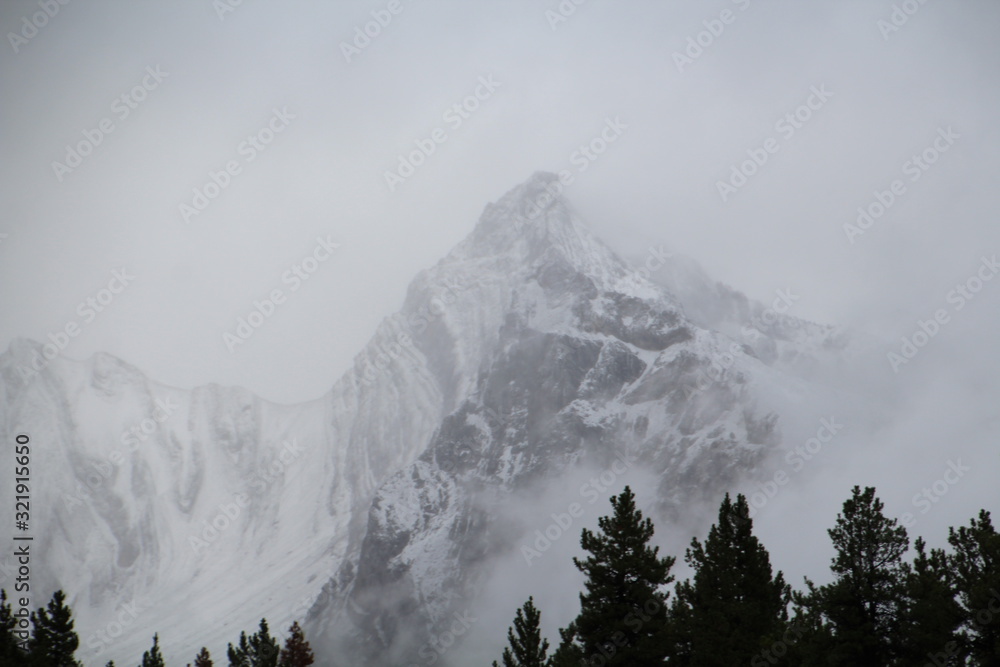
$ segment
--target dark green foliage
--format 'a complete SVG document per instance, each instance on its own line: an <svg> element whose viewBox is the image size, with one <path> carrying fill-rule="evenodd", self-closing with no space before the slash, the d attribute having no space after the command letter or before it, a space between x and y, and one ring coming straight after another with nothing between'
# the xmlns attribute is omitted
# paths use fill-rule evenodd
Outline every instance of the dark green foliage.
<svg viewBox="0 0 1000 667"><path fill-rule="evenodd" d="M575 622L571 622L566 628L560 629L560 644L549 660L549 667L576 667L584 662L584 653L578 641Z"/></svg>
<svg viewBox="0 0 1000 667"><path fill-rule="evenodd" d="M241 632L238 645L235 648L232 643L228 643L227 654L231 667L249 667L249 662L247 655L249 648L249 643L245 631Z"/></svg>
<svg viewBox="0 0 1000 667"><path fill-rule="evenodd" d="M74 630L74 623L71 610L65 603L65 596L61 590L56 590L46 608L40 608L31 614L33 629L28 662L32 667L77 667L81 664L73 657L79 645L79 639Z"/></svg>
<svg viewBox="0 0 1000 667"><path fill-rule="evenodd" d="M19 640L15 633L19 620L14 616L11 604L7 602L6 590L0 589L0 667L23 665L26 659L24 654L19 647Z"/></svg>
<svg viewBox="0 0 1000 667"><path fill-rule="evenodd" d="M906 638L903 646L900 664L922 664L935 654L962 656L964 652L958 630L963 621L963 611L955 597L954 577L950 571L947 557L942 549L933 549L928 553L923 538L918 537L914 544L917 554L911 566L906 564L905 591L906 600L902 624Z"/></svg>
<svg viewBox="0 0 1000 667"><path fill-rule="evenodd" d="M993 526L989 512L981 510L977 519L973 519L968 527L950 528L948 540L954 551L948 561L953 573L964 620L966 625L965 644L976 665L983 667L1000 667L1000 538Z"/></svg>
<svg viewBox="0 0 1000 667"><path fill-rule="evenodd" d="M674 580L669 573L675 561L673 557L659 558L657 548L648 544L654 533L653 523L636 508L634 494L628 486L618 497L611 499L614 514L599 518L600 534L595 534L586 528L581 533L581 547L592 555L582 560L573 558L575 566L587 576L584 593L580 594L581 612L563 635L563 643L554 657L560 665L581 657L588 664L635 667L662 666L667 616L667 594L660 589Z"/></svg>
<svg viewBox="0 0 1000 667"><path fill-rule="evenodd" d="M259 626L259 630L248 638L245 632L241 632L239 645L235 647L229 643L228 656L231 667L277 667L280 652L277 641L270 635L266 620L262 618Z"/></svg>
<svg viewBox="0 0 1000 667"><path fill-rule="evenodd" d="M578 616L561 631L558 649L548 658L549 644L540 631L541 614L531 598L517 611L502 658L502 667L626 666L631 667L727 667L731 665L817 667L1000 667L1000 539L985 509L965 527L948 529L951 553L929 548L917 537L912 564L901 560L910 547L906 530L885 516L874 489L854 487L829 534L836 552L830 566L835 580L819 588L806 578L806 591L792 593L780 572L773 574L768 552L753 534L746 498L725 496L716 521L703 543L695 537L684 555L693 577L679 584L670 608L664 587L673 581L674 557L662 557L650 543L654 526L637 508L630 487L611 499L613 514L599 518L599 531L582 530L581 546L590 556L572 562L586 577ZM79 646L72 613L61 590L54 593L48 605L30 614L31 637L23 642L13 634L19 625L5 591L0 588L0 667L83 667L73 656ZM256 634L241 632L238 646L227 646L230 667L309 667L316 660L299 624L294 623L282 650L262 618ZM143 654L141 667L165 667L157 634L150 649ZM194 667L212 667L213 661L204 646L195 658ZM787 611L790 601L795 611L790 620Z"/></svg>
<svg viewBox="0 0 1000 667"><path fill-rule="evenodd" d="M304 633L297 620L289 629L289 636L280 654L279 667L306 667L314 663L315 658L308 642L305 638Z"/></svg>
<svg viewBox="0 0 1000 667"><path fill-rule="evenodd" d="M213 662L211 659L209 651L206 647L203 647L195 658L194 667L213 667Z"/></svg>
<svg viewBox="0 0 1000 667"><path fill-rule="evenodd" d="M828 531L837 552L830 567L836 578L831 584L818 588L807 580L809 593L799 600L822 617L829 626L831 641L827 654L827 664L855 667L885 667L892 664L901 655L903 642L901 623L905 594L905 569L901 558L910 547L905 528L882 515L883 504L875 495L875 489L869 486L863 491L855 485L833 528Z"/></svg>
<svg viewBox="0 0 1000 667"><path fill-rule="evenodd" d="M763 667L767 665L786 665L800 667L815 667L828 665L827 659L831 654L834 641L831 627L810 594L805 594L797 591L792 593L795 609L794 614L782 638L764 649L751 663L751 667ZM806 582L811 592L816 589L807 578Z"/></svg>
<svg viewBox="0 0 1000 667"><path fill-rule="evenodd" d="M547 659L548 640L541 637L540 622L540 611L534 606L533 597L529 597L528 601L517 611L513 626L508 631L508 647L504 649L502 658L504 667L545 667ZM498 667L497 661L493 661L493 667Z"/></svg>
<svg viewBox="0 0 1000 667"><path fill-rule="evenodd" d="M694 537L684 559L694 571L693 579L678 585L671 616L672 664L705 667L717 665L747 665L764 649L782 637L787 624L790 590L781 573L773 575L767 550L752 533L752 523L746 498L740 494L734 504L727 493L719 509L718 522L712 526L704 544Z"/></svg>
<svg viewBox="0 0 1000 667"><path fill-rule="evenodd" d="M228 646L227 651L230 667L251 667L249 656L250 651L249 640L244 630L240 635L239 643L235 648L231 642Z"/></svg>
<svg viewBox="0 0 1000 667"><path fill-rule="evenodd" d="M165 667L163 659L158 646L158 634L154 634L152 648L148 651L144 652L141 667Z"/></svg>

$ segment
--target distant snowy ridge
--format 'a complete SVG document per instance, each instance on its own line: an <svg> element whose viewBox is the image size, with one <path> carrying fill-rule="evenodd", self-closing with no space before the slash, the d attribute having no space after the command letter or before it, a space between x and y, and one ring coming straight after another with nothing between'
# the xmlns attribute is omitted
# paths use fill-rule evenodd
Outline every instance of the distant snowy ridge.
<svg viewBox="0 0 1000 667"><path fill-rule="evenodd" d="M385 319L347 373L319 400L288 406L269 403L243 389L210 385L187 391L158 384L121 360L102 353L82 362L58 357L40 364L41 344L19 339L0 358L0 426L6 434L30 433L33 445L36 603L61 586L77 614L84 663L134 662L158 631L168 663L185 663L202 644L216 653L265 615L276 632L307 616L307 631L324 650L350 651L368 664L391 664L415 652L480 590L491 555L507 549L518 528L498 519L503 504L580 464L607 465L624 451L656 477L662 516L752 471L782 440L772 394L808 391L807 368L821 368L850 345L844 332L785 318L748 340L739 330L764 312L735 291L721 289L680 258L648 278L594 237L553 185L556 176L539 172L486 208L474 231L442 260L413 279L401 311ZM10 480L3 478L0 490L12 496Z"/></svg>

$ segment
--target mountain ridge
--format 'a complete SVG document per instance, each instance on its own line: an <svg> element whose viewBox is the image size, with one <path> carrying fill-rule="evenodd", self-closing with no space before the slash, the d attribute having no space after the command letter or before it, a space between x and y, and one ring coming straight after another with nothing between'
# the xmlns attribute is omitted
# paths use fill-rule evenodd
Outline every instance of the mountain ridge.
<svg viewBox="0 0 1000 667"><path fill-rule="evenodd" d="M211 384L186 390L156 384L128 363L101 352L82 363L54 357L29 380L18 369L41 343L14 342L0 357L0 419L6 431L22 430L53 447L42 449L40 463L49 472L38 493L55 498L35 523L48 535L41 587L65 587L82 616L78 625L89 659L135 659L158 630L170 661L204 644L214 651L265 615L275 629L306 617L308 630L334 651L347 647L375 665L408 654L477 592L488 572L489 557L519 530L490 516L484 497L502 507L517 491L624 450L659 475L660 509L667 517L688 497L700 497L755 467L780 441L776 416L759 408L752 385L771 372L752 347L694 324L674 293L644 277L591 233L554 186L554 175L539 172L486 208L472 232L440 261L413 278L401 309L384 320L348 370L320 398L288 406L263 400L245 389ZM158 602L136 618L127 638L96 646L91 641L125 603L138 599ZM112 457L130 431L137 445ZM230 619L221 627L211 627L212 617Z"/></svg>

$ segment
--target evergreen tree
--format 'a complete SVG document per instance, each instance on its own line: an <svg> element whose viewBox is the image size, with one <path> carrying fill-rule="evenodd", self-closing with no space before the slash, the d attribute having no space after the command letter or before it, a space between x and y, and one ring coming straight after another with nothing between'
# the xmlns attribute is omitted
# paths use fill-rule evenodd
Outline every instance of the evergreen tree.
<svg viewBox="0 0 1000 667"><path fill-rule="evenodd" d="M678 597L686 591L683 590L684 584L679 583L675 588L677 595L673 598L669 614L668 630L665 634L665 654L669 659L669 664L684 667L688 667L693 664L694 658L693 635L692 628L694 624L693 609L689 602Z"/></svg>
<svg viewBox="0 0 1000 667"><path fill-rule="evenodd" d="M541 637L540 622L540 611L533 605L533 597L529 597L528 601L517 611L513 626L508 631L508 638L509 646L503 650L503 667L545 667L547 659L548 640ZM493 667L498 667L497 661L493 661Z"/></svg>
<svg viewBox="0 0 1000 667"><path fill-rule="evenodd" d="M752 533L752 523L746 498L739 494L734 504L727 493L719 509L718 522L712 526L704 544L694 537L684 559L694 572L693 578L678 585L671 616L672 664L705 667L717 665L746 665L783 635L788 620L787 607L790 601L790 589L780 572L773 574L767 550Z"/></svg>
<svg viewBox="0 0 1000 667"><path fill-rule="evenodd" d="M579 643L575 622L571 622L567 627L559 630L560 634L560 644L550 659L549 663L549 667L576 667L582 664L586 664L584 659L585 655Z"/></svg>
<svg viewBox="0 0 1000 667"><path fill-rule="evenodd" d="M24 664L26 658L20 647L16 633L18 621L14 615L11 604L7 602L6 590L0 589L0 667L16 667Z"/></svg>
<svg viewBox="0 0 1000 667"><path fill-rule="evenodd" d="M33 628L28 661L33 667L79 667L80 663L73 657L79 645L79 638L75 632L71 609L65 603L65 594L60 590L56 590L46 608L41 608L31 614Z"/></svg>
<svg viewBox="0 0 1000 667"><path fill-rule="evenodd" d="M993 526L989 512L981 510L977 519L973 519L968 527L950 528L948 540L954 551L949 560L954 576L966 628L965 642L976 666L1000 667L1000 538Z"/></svg>
<svg viewBox="0 0 1000 667"><path fill-rule="evenodd" d="M832 627L815 601L816 589L812 582L806 578L809 593L794 591L792 597L794 604L794 615L781 639L761 651L760 655L751 662L751 667L763 667L774 664L784 664L799 667L824 667L830 664L827 660L833 649L834 641Z"/></svg>
<svg viewBox="0 0 1000 667"><path fill-rule="evenodd" d="M248 638L245 632L241 632L239 647L234 648L231 643L228 648L228 655L231 667L277 667L280 652L277 641L270 635L266 619L261 618L259 630Z"/></svg>
<svg viewBox="0 0 1000 667"><path fill-rule="evenodd" d="M250 661L248 655L250 650L248 638L245 631L241 631L239 643L235 648L231 642L229 643L227 651L230 667L250 667Z"/></svg>
<svg viewBox="0 0 1000 667"><path fill-rule="evenodd" d="M902 665L919 665L936 656L941 664L946 664L949 656L964 660L959 631L964 618L962 609L957 600L954 581L945 552L940 549L932 549L928 555L923 538L918 537L914 544L917 554L911 566L906 566L905 588L906 604L902 619L906 635L901 660Z"/></svg>
<svg viewBox="0 0 1000 667"><path fill-rule="evenodd" d="M832 641L826 654L826 665L858 667L883 667L893 664L902 651L903 640L900 619L904 609L905 573L902 557L910 546L905 529L883 515L883 503L877 498L873 487L868 487L863 491L856 485L829 533L837 552L830 566L836 578L831 584L817 588L807 579L809 594L801 599L828 623Z"/></svg>
<svg viewBox="0 0 1000 667"><path fill-rule="evenodd" d="M305 638L304 633L298 622L296 620L289 629L289 636L286 640L285 645L280 654L278 667L305 667L314 664L315 658L308 642Z"/></svg>
<svg viewBox="0 0 1000 667"><path fill-rule="evenodd" d="M277 667L278 661L280 654L280 647L278 641L270 635L267 622L262 618L260 622L258 632L250 637L251 656L252 660L251 667Z"/></svg>
<svg viewBox="0 0 1000 667"><path fill-rule="evenodd" d="M153 643L152 648L148 651L144 652L141 667L165 667L163 659L158 646L158 634L154 634Z"/></svg>
<svg viewBox="0 0 1000 667"><path fill-rule="evenodd" d="M201 651L198 654L195 659L194 667L213 667L213 661L212 661L207 647L202 647Z"/></svg>
<svg viewBox="0 0 1000 667"><path fill-rule="evenodd" d="M674 580L669 573L675 561L673 557L659 558L657 548L647 545L654 532L653 523L636 508L633 491L627 486L619 496L610 498L614 514L599 518L600 534L584 529L581 535L581 547L592 555L582 560L573 558L575 566L588 577L585 583L586 592L580 594L581 610L573 624L563 632L563 642L554 658L560 666L573 658L580 662L614 666L643 667L663 664L665 627L667 618L667 594L660 589Z"/></svg>

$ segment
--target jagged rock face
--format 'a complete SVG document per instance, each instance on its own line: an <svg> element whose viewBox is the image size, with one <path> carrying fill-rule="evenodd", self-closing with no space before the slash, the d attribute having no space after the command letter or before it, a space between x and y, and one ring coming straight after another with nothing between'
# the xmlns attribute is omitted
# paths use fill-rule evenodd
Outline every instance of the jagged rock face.
<svg viewBox="0 0 1000 667"><path fill-rule="evenodd" d="M523 254L521 261L504 261L510 275L499 302L509 305L493 319L503 323L480 351L479 370L454 411L446 416L420 459L391 478L375 495L362 548L333 580L338 584L313 611L311 622L316 631L349 625L361 635L347 650L361 650L367 664L394 664L444 627L484 580L487 556L509 549L509 526L497 524L499 512L485 510L484 497L497 504L581 462L606 467L618 451L627 450L660 480L662 514L676 512L681 502L707 497L754 464L777 439L775 416L759 414L742 378L758 362L744 354L726 381L706 381L720 351L729 349L729 341L692 325L670 293L642 280L627 265L580 230L565 202L557 200L522 231L525 239L509 238L515 225L499 226L497 218L513 219L542 176L488 209L474 236L480 245L461 248L464 259L475 255L495 264L486 250L501 244Z"/></svg>
<svg viewBox="0 0 1000 667"><path fill-rule="evenodd" d="M345 664L398 664L475 595L488 575L487 556L506 550L519 527L502 518L504 504L580 464L604 467L624 451L658 480L660 516L670 518L683 503L709 496L756 463L779 441L778 416L758 406L754 379L776 376L836 347L831 330L804 324L791 335L776 328L742 342L734 332L761 312L761 306L713 284L681 262L664 273L698 303L693 307L637 272L588 232L562 198L552 193L555 176L538 173L487 208L469 238L411 283L403 309L385 320L348 373L320 400L293 406L272 405L239 388L210 386L184 391L157 384L132 367L105 354L80 363L58 358L39 365L40 345L21 340L0 358L0 426L6 433L29 432L36 443L36 534L43 535L35 572L41 587L63 587L80 615L81 655L86 662L134 661L159 631L168 661L180 663L202 644L217 652L265 615L275 629L304 618L317 648L353 651ZM121 640L107 643L95 635L133 599L142 609ZM9 478L2 478L0 491L10 493ZM331 652L323 664L339 664Z"/></svg>

